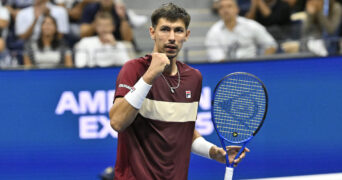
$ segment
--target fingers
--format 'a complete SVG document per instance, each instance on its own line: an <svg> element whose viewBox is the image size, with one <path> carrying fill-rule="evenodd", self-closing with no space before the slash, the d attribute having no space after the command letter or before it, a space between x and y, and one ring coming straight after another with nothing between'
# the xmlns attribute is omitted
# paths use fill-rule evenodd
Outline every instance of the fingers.
<svg viewBox="0 0 342 180"><path fill-rule="evenodd" d="M231 162L233 162L235 168L239 162L240 163L243 158L245 158L246 154L246 152L250 152L250 149L246 148L244 150L240 155L240 156L236 158L236 156L242 147L240 146L227 146L226 148L228 152L228 155L231 157L229 158Z"/></svg>

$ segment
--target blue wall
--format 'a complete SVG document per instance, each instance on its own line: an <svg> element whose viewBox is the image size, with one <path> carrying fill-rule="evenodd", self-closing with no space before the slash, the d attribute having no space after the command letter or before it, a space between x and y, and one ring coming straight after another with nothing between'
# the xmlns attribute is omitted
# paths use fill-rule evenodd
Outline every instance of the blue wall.
<svg viewBox="0 0 342 180"><path fill-rule="evenodd" d="M114 165L116 156L116 133L111 130L108 125L108 110L111 104L116 77L121 68L106 68L104 69L72 69L44 70L0 71L0 179L97 179L98 175L105 167ZM237 71L249 72L259 77L266 85L269 95L269 111L263 127L249 146L251 152L235 170L235 179L327 173L342 171L342 141L342 130L342 58L322 58L232 63L191 65L203 73L203 87L202 100L198 117L197 128L206 138L219 145L218 139L210 121L210 94L218 81L226 74ZM225 165L193 155L191 160L189 172L189 179L223 179Z"/></svg>

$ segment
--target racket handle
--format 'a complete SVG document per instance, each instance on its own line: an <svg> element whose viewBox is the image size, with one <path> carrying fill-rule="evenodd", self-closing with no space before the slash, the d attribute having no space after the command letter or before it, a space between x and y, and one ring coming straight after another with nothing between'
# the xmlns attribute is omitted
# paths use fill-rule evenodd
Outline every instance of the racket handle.
<svg viewBox="0 0 342 180"><path fill-rule="evenodd" d="M224 180L232 180L233 178L233 173L234 169L230 167L226 167L225 176Z"/></svg>

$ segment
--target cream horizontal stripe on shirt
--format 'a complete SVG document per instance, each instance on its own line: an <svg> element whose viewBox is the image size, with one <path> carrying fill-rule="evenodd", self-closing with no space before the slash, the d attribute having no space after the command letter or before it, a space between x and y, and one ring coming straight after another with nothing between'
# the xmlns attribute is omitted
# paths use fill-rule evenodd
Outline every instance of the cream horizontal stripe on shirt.
<svg viewBox="0 0 342 180"><path fill-rule="evenodd" d="M140 108L139 112L143 117L155 120L157 120L169 122L188 122L193 121L193 123L196 119L198 106L198 102L185 103L179 102L170 102L151 100L146 98L143 103L142 107Z"/></svg>

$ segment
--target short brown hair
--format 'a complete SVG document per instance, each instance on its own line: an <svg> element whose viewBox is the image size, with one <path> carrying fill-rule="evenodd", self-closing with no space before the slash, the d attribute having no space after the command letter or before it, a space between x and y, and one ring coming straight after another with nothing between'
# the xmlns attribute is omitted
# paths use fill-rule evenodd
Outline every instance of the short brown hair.
<svg viewBox="0 0 342 180"><path fill-rule="evenodd" d="M184 22L186 29L189 26L191 18L189 14L187 13L185 9L178 6L172 3L168 3L163 5L159 8L154 11L151 16L151 20L153 28L154 27L156 27L160 18L165 18L169 21L174 22L180 19Z"/></svg>
<svg viewBox="0 0 342 180"><path fill-rule="evenodd" d="M111 23L112 21L114 25L114 20L112 15L109 13L105 11L98 11L100 12L96 13L95 17L95 21L99 19L107 19L111 20Z"/></svg>

